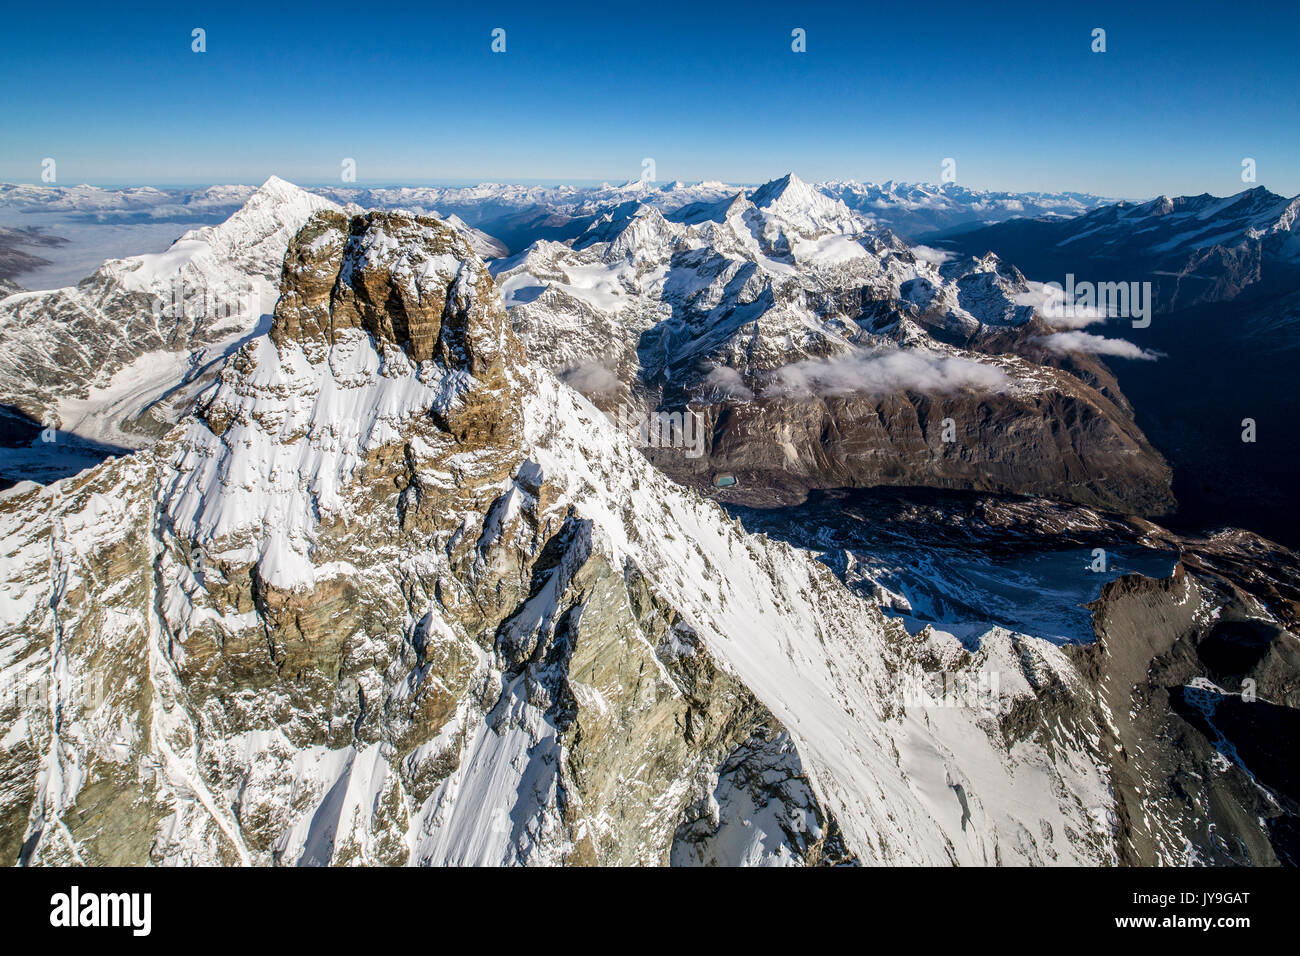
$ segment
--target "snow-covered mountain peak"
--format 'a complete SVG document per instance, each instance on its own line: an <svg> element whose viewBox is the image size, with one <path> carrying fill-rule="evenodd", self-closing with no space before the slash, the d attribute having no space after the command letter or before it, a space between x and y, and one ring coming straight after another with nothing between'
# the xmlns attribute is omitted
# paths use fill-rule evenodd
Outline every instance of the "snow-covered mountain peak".
<svg viewBox="0 0 1300 956"><path fill-rule="evenodd" d="M1180 224L1179 228L1188 228L1184 220L1218 223L1224 228L1252 226L1258 228L1271 225L1283 214L1291 200L1274 193L1263 186L1256 186L1225 197L1218 197L1208 193L1191 196L1170 196L1162 195L1143 203L1124 202L1098 210L1091 215L1099 219L1137 220L1151 218L1174 217Z"/></svg>
<svg viewBox="0 0 1300 956"><path fill-rule="evenodd" d="M855 221L849 209L841 202L826 195L791 172L754 190L750 196L751 203L768 214L774 214L791 221L833 224L835 228L846 222L851 223Z"/></svg>
<svg viewBox="0 0 1300 956"><path fill-rule="evenodd" d="M338 209L330 200L273 177L224 222L188 231L163 252L109 260L75 287L11 296L0 303L0 332L9 347L0 355L0 400L15 405L38 420L48 418L80 436L132 447L143 441L135 420L150 407L160 419L138 424L146 433L170 426L194 392L215 370L215 363L261 325L277 298L280 272L289 240L315 211Z"/></svg>
<svg viewBox="0 0 1300 956"><path fill-rule="evenodd" d="M273 174L267 178L257 190L258 193L281 196L286 198L294 196L301 191L296 185Z"/></svg>
<svg viewBox="0 0 1300 956"><path fill-rule="evenodd" d="M768 254L776 258L792 261L793 249L800 241L824 239L833 236L857 236L872 231L872 224L864 217L853 212L843 203L800 180L793 172L757 188L748 197L755 208L747 218L752 221L751 229Z"/></svg>
<svg viewBox="0 0 1300 956"><path fill-rule="evenodd" d="M768 182L756 188L752 194L752 200L756 206L765 208L783 199L788 203L801 203L806 204L811 200L813 191L811 187L797 176L793 171Z"/></svg>
<svg viewBox="0 0 1300 956"><path fill-rule="evenodd" d="M275 278L289 240L312 214L320 210L338 208L334 202L272 175L236 212L220 224L191 231L182 236L173 249L188 241L206 242L214 257L234 259L254 273L269 278Z"/></svg>
<svg viewBox="0 0 1300 956"><path fill-rule="evenodd" d="M289 244L272 335L255 335L224 368L217 387L152 451L105 463L50 493L32 489L0 501L0 585L7 596L0 659L36 662L55 704L31 714L34 745L10 763L0 810L24 798L23 861L387 863L712 862L1108 862L1115 853L1110 831L1091 822L1110 798L1088 692L1059 648L1006 632L990 633L976 655L931 630L914 636L839 583L825 566L791 546L748 534L716 505L670 481L592 404L516 354L488 271L449 226L392 212L350 217L328 209L313 216ZM1000 673L1001 687L976 709L931 708L904 698L900 680L920 681L936 659L955 674ZM777 786L729 799L720 779L775 769ZM112 675L103 703L84 708L68 687L105 669ZM147 798L106 807L96 796L125 779ZM1054 703L1049 725L1035 702L1046 685ZM1044 822L1027 837L1018 816ZM998 723L1014 702L1016 726ZM56 616L62 643L47 639Z"/></svg>

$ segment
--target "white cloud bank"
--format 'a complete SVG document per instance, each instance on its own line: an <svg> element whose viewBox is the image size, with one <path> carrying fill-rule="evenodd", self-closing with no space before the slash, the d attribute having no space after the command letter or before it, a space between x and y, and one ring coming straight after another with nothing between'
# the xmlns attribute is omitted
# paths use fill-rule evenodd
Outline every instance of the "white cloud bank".
<svg viewBox="0 0 1300 956"><path fill-rule="evenodd" d="M1061 354L1077 352L1139 360L1153 361L1161 357L1160 353L1142 348L1135 344L1123 339L1112 339L1097 335L1078 331L1054 333L1054 334L1033 339L1048 349Z"/></svg>
<svg viewBox="0 0 1300 956"><path fill-rule="evenodd" d="M616 374L608 368L598 363L584 363L572 367L561 373L560 379L587 398L610 396L619 393L620 382Z"/></svg>
<svg viewBox="0 0 1300 956"><path fill-rule="evenodd" d="M718 389L723 398L746 400L753 399L753 392L745 385L739 372L731 367L723 366L715 366L705 378L705 384Z"/></svg>
<svg viewBox="0 0 1300 956"><path fill-rule="evenodd" d="M947 393L964 389L999 390L1008 383L1004 370L992 365L957 357L945 356L918 349L899 349L886 352L858 353L826 359L802 361L773 370L764 393L794 396L819 395L837 395L861 392L877 395L907 390L925 393Z"/></svg>
<svg viewBox="0 0 1300 956"><path fill-rule="evenodd" d="M1077 329L1104 322L1113 315L1110 309L1096 306L1066 305L1064 290L1039 282L1027 281L1028 291L1014 294L1011 298L1014 304L1033 307L1046 323L1056 328Z"/></svg>

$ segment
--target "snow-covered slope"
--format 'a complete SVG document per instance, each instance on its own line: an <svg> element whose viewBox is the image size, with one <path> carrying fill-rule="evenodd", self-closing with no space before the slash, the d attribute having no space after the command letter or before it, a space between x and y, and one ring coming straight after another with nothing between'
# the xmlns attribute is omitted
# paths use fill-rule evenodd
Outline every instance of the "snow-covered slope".
<svg viewBox="0 0 1300 956"><path fill-rule="evenodd" d="M444 221L467 239L475 253L484 259L499 258L508 254L508 250L503 243L482 231L470 226L457 216L449 214Z"/></svg>
<svg viewBox="0 0 1300 956"><path fill-rule="evenodd" d="M729 474L749 501L797 498L808 488L908 484L1046 494L1127 511L1162 511L1170 504L1167 469L1142 436L1104 367L1078 349L1063 362L1043 346L1052 331L1035 312L1034 293L1017 270L993 256L961 257L909 245L790 175L755 190L671 210L629 201L608 207L570 242L538 241L522 254L492 263L517 331L533 357L608 411L627 406L634 421L647 412L697 416L704 442L690 457L672 449L654 452L654 461L679 479L702 488ZM1072 422L1071 435L1061 432L1060 419Z"/></svg>
<svg viewBox="0 0 1300 956"><path fill-rule="evenodd" d="M37 421L59 427L73 436L136 447L168 426L217 363L249 335L263 330L278 293L279 272L288 241L313 212L333 204L272 176L225 222L186 233L164 252L109 261L73 288L10 295L0 302L0 402L13 405Z"/></svg>
<svg viewBox="0 0 1300 956"><path fill-rule="evenodd" d="M1093 195L1077 193L1020 193L971 189L952 183L940 185L889 181L882 184L864 183L849 180L821 183L818 188L827 195L842 201L848 207L910 239L923 238L933 233L1005 221L1010 219L1043 217L1072 218L1114 201Z"/></svg>
<svg viewBox="0 0 1300 956"><path fill-rule="evenodd" d="M314 215L289 247L273 331L243 345L195 412L154 448L43 488L17 488L0 499L0 661L7 683L33 687L46 705L0 710L0 853L25 862L295 863L822 862L1100 863L1114 859L1109 785L1089 693L1058 647L995 628L974 653L932 629L912 637L800 550L747 534L715 504L668 481L596 408L545 370L524 364L496 285L462 237L435 221L381 214L351 220L329 211ZM974 686L996 673L994 693L953 707L909 700L904 688L936 669Z"/></svg>
<svg viewBox="0 0 1300 956"><path fill-rule="evenodd" d="M1048 729L1044 740L1006 751L997 716L1015 698L1032 699L1036 689L1059 682L1067 694L1083 692L1066 659L1052 645L995 628L972 659L953 637L929 631L915 639L841 588L804 554L781 544L742 535L711 502L683 493L642 466L626 439L614 440L602 415L568 390L544 379L525 408L541 417L549 407L578 426L574 432L603 438L585 443L583 458L540 447L535 453L543 472L566 486L596 489L574 503L608 534L615 559L631 560L670 599L711 651L741 679L787 728L811 779L844 831L846 843L864 862L993 863L1098 862L1110 853L1106 815L1107 783L1096 762L1087 721ZM923 661L937 658L969 686L1000 684L983 709L905 707L902 689L923 680ZM1036 820L1037 834L1024 825Z"/></svg>

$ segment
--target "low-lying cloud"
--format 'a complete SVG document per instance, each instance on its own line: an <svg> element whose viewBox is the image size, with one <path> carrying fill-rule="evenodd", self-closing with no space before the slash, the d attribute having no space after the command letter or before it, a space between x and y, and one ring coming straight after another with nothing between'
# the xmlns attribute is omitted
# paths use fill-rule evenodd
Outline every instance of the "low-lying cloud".
<svg viewBox="0 0 1300 956"><path fill-rule="evenodd" d="M1153 361L1161 357L1161 353L1145 349L1127 340L1107 338L1103 336L1077 331L1050 334L1033 340L1051 351L1063 354L1073 352L1079 352L1139 360Z"/></svg>
<svg viewBox="0 0 1300 956"><path fill-rule="evenodd" d="M748 400L753 398L753 393L744 383L741 375L736 369L725 366L716 366L705 376L704 383L719 390L721 397L731 399Z"/></svg>
<svg viewBox="0 0 1300 956"><path fill-rule="evenodd" d="M912 251L916 258L928 263L938 266L956 258L955 253L923 245L913 245Z"/></svg>
<svg viewBox="0 0 1300 956"><path fill-rule="evenodd" d="M1095 305L1088 307L1076 305L1066 308L1064 291L1038 282L1029 281L1029 291L1014 294L1011 298L1015 304L1033 307L1046 323L1056 328L1077 329L1104 322L1111 317L1109 309Z"/></svg>
<svg viewBox="0 0 1300 956"><path fill-rule="evenodd" d="M898 349L885 352L859 353L796 363L774 370L763 393L794 396L864 393L879 395L908 390L923 393L948 393L965 389L996 391L1006 386L1008 380L1004 371L996 366L963 358L941 355L918 349Z"/></svg>
<svg viewBox="0 0 1300 956"><path fill-rule="evenodd" d="M608 368L598 363L580 363L561 373L560 379L587 398L605 397L619 394L620 382L616 374Z"/></svg>

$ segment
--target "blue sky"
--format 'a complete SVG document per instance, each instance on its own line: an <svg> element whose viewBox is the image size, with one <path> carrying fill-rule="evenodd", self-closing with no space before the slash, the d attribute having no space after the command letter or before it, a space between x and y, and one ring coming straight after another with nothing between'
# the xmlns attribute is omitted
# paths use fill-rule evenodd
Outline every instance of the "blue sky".
<svg viewBox="0 0 1300 956"><path fill-rule="evenodd" d="M116 5L10 4L0 42L0 181L39 182L42 158L55 157L60 184L189 184L260 181L273 173L304 184L339 182L342 158L356 159L358 184L502 181L619 181L638 177L643 157L654 157L658 179L762 182L792 169L805 179L939 180L942 159L955 158L958 183L979 188L1086 191L1124 197L1241 190L1241 159L1256 159L1259 183L1289 196L1300 192L1300 79L1293 45L1300 30L1300 5L1294 2L1057 4L863 3L850 4L676 3L527 4L305 5L294 15L267 4L205 3L121 9ZM1106 28L1107 52L1090 51L1092 28ZM791 29L806 29L807 53L791 52ZM194 27L206 29L207 53L190 51ZM506 53L491 52L491 30L506 29Z"/></svg>

